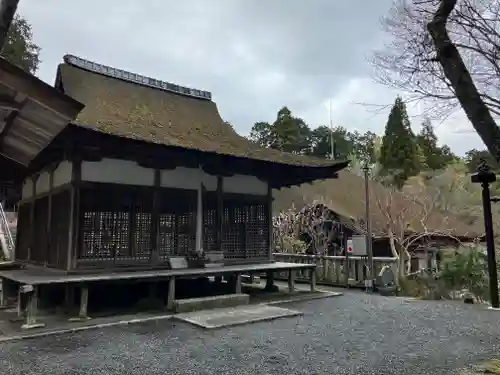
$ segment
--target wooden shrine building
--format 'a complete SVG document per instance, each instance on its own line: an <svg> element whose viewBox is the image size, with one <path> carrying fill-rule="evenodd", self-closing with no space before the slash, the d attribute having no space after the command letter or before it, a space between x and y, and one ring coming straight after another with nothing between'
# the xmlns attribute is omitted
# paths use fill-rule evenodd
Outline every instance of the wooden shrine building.
<svg viewBox="0 0 500 375"><path fill-rule="evenodd" d="M257 146L239 135L221 118L209 92L183 87L67 55L58 67L54 97L66 95L86 106L29 165L29 172L22 185L22 197L18 204L18 227L15 260L26 268L1 275L24 284L42 284L46 281L69 282L99 279L96 275L127 270L127 275L162 275L148 271L169 269L171 257L186 257L190 269L202 267L209 260L200 260L200 254L220 253L220 272L248 267L254 270L280 267L272 262L272 190L322 179L335 178L338 171L346 167L348 162L328 161L285 153ZM38 279L25 269L37 270Z"/></svg>
<svg viewBox="0 0 500 375"><path fill-rule="evenodd" d="M192 256L197 251L223 251L225 263L259 262L272 260L270 250L272 189L333 177L348 164L307 158L258 147L236 134L220 117L210 93L181 87L86 61L72 56L65 56L65 63L58 67L56 88L86 105L74 124L68 125L36 161L38 171L24 181L19 209L16 261L70 271L90 268L147 267L164 265L170 256Z"/></svg>

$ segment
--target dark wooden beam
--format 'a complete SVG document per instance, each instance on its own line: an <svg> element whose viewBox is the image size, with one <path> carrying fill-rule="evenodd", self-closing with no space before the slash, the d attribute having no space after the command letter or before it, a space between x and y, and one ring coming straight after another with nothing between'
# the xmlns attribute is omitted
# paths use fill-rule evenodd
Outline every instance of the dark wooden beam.
<svg viewBox="0 0 500 375"><path fill-rule="evenodd" d="M156 266L159 262L158 232L159 230L159 216L161 200L161 195L160 191L161 183L161 170L155 168L154 177L153 204L152 208L151 217L151 240L150 238L151 246L151 263Z"/></svg>
<svg viewBox="0 0 500 375"><path fill-rule="evenodd" d="M85 146L81 147L79 147L77 152L78 156L82 161L97 162L102 161L103 157L101 150L97 147Z"/></svg>
<svg viewBox="0 0 500 375"><path fill-rule="evenodd" d="M234 176L236 173L227 166L226 167L216 164L210 164L206 163L202 165L202 170L206 173L210 175L216 176L229 177Z"/></svg>
<svg viewBox="0 0 500 375"><path fill-rule="evenodd" d="M70 225L68 246L67 259L67 269L68 271L72 269L76 266L76 259L81 247L80 241L81 237L80 213L81 205L81 172L82 160L76 156L72 161L72 176L70 194Z"/></svg>
<svg viewBox="0 0 500 375"><path fill-rule="evenodd" d="M47 239L47 243L46 241L47 246L44 256L46 266L49 262L49 255L52 250L52 200L54 180L54 169L49 171L49 187L47 205L48 203L47 226L47 234L46 232Z"/></svg>
<svg viewBox="0 0 500 375"><path fill-rule="evenodd" d="M155 158L151 157L143 157L139 156L136 160L138 165L142 167L147 168L163 170L173 170L178 167L183 166L183 163L179 160L174 159L176 158L162 157Z"/></svg>
<svg viewBox="0 0 500 375"><path fill-rule="evenodd" d="M216 204L216 247L217 251L222 251L223 226L224 205L223 198L223 176L217 176Z"/></svg>
<svg viewBox="0 0 500 375"><path fill-rule="evenodd" d="M0 143L2 143L12 127L16 118L20 115L18 110L12 110L6 117L4 121L5 124L3 128L0 132Z"/></svg>
<svg viewBox="0 0 500 375"><path fill-rule="evenodd" d="M35 215L36 193L37 195L36 189L36 185L39 175L39 173L31 177L32 187L32 199L30 209L30 220L29 239L29 243L27 260L31 260L31 255L33 247L36 246L35 241Z"/></svg>
<svg viewBox="0 0 500 375"><path fill-rule="evenodd" d="M273 207L273 203L272 188L268 183L267 200L267 211L268 229L269 233L268 234L268 242L269 246L268 250L269 254L269 259L273 259Z"/></svg>

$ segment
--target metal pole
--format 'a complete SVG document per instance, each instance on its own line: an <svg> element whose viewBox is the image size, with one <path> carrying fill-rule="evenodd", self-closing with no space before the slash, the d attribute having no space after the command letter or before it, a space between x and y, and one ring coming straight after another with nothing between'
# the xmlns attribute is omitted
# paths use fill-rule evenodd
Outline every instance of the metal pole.
<svg viewBox="0 0 500 375"><path fill-rule="evenodd" d="M373 291L374 287L375 273L373 258L372 243L371 220L370 217L370 205L369 182L369 174L368 176L369 169L367 163L363 168L365 180L365 211L366 233L365 237L366 241L366 246L368 259L369 275L369 282L368 289Z"/></svg>
<svg viewBox="0 0 500 375"><path fill-rule="evenodd" d="M331 111L331 99L329 102L329 117L330 133L330 137L331 155L331 160L334 160L336 155L335 156L334 143L333 128L332 124Z"/></svg>
<svg viewBox="0 0 500 375"><path fill-rule="evenodd" d="M490 191L488 182L481 183L482 191L482 197L484 220L487 249L488 268L489 276L489 284L491 300L491 304L493 308L498 308L500 307L498 291L498 283L496 263L495 249L492 217L491 204Z"/></svg>
<svg viewBox="0 0 500 375"><path fill-rule="evenodd" d="M489 282L491 305L494 308L499 308L498 281L496 264L494 239L492 213L491 208L491 200L489 185L496 180L496 175L491 170L485 161L486 160L481 160L478 167L478 172L471 176L471 181L474 183L480 183L482 190L483 215L484 217L485 234L487 249L488 268L489 276Z"/></svg>

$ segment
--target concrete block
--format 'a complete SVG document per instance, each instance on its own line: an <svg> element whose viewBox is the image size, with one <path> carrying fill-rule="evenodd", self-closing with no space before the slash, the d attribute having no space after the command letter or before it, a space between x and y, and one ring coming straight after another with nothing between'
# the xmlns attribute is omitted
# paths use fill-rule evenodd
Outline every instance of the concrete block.
<svg viewBox="0 0 500 375"><path fill-rule="evenodd" d="M205 297L198 298L180 299L174 301L174 311L177 313L182 313L208 309L232 307L249 304L249 294L228 294L230 295L225 295Z"/></svg>

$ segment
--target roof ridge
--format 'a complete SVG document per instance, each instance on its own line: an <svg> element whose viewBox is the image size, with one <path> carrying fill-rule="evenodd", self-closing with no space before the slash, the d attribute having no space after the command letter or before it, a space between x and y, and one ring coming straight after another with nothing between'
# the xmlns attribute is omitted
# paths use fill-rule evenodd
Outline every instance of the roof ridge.
<svg viewBox="0 0 500 375"><path fill-rule="evenodd" d="M206 100L211 100L212 94L208 91L191 88L168 82L125 70L98 63L69 54L66 54L63 58L64 62L69 65L98 74L115 79L137 84L144 86L174 93Z"/></svg>

